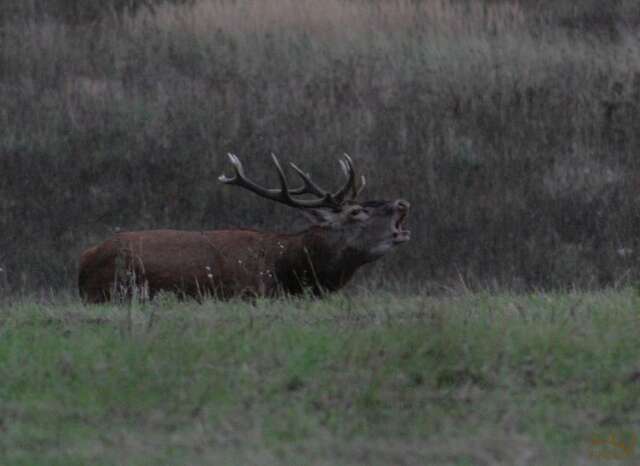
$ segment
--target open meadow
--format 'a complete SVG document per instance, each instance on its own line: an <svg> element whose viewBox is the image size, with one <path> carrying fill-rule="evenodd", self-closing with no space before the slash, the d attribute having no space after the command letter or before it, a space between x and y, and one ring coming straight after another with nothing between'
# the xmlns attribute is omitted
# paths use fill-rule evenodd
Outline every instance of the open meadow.
<svg viewBox="0 0 640 466"><path fill-rule="evenodd" d="M640 465L640 33L640 3L631 0L0 0L0 465L385 465L515 466ZM169 228L195 231L246 228L292 233L304 226L288 210L217 182L219 174L230 171L227 152L236 153L259 183L276 186L268 154L299 164L322 186L336 186L340 154L349 153L368 182L362 199L408 199L411 241L361 272L345 291L320 300L288 299L194 303L166 295L147 303L86 305L77 296L79 253L121 231Z"/></svg>
<svg viewBox="0 0 640 466"><path fill-rule="evenodd" d="M2 465L282 464L475 465L576 465L639 464L640 380L640 296L632 289L605 292L520 295L463 292L437 298L418 294L403 296L362 291L351 296L342 294L323 300L287 300L193 304L165 296L147 305L86 307L73 298L17 299L0 305L0 456Z"/></svg>

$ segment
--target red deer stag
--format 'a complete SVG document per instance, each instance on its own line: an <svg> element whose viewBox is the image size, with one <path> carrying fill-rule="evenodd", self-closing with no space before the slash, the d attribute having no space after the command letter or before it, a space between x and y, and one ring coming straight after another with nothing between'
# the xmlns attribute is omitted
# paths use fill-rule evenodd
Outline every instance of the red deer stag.
<svg viewBox="0 0 640 466"><path fill-rule="evenodd" d="M379 258L394 247L410 240L410 232L402 226L411 205L405 200L356 202L355 198L364 186L364 176L359 188L351 159L346 155L340 163L347 177L346 183L334 193L321 189L306 172L291 164L303 184L294 190L289 188L285 175L276 157L272 155L280 183L280 189L267 189L246 178L241 161L234 154L228 154L235 173L232 178L222 175L218 178L222 183L240 186L260 196L301 210L314 223L309 229L293 234L271 233L246 229L201 231L156 230L119 233L101 244L85 250L80 259L79 288L81 296L88 302L105 302L123 292L131 293L133 289L147 290L149 298L162 289L197 298L209 295L225 299L235 296L272 296L303 293L308 290L319 296L324 291L338 290L346 284L360 266Z"/></svg>

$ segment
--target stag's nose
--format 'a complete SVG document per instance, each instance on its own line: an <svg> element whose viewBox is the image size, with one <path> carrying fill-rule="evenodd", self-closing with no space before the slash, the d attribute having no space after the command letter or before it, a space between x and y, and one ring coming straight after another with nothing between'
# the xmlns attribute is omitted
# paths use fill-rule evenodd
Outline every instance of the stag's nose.
<svg viewBox="0 0 640 466"><path fill-rule="evenodd" d="M395 201L394 205L395 209L404 212L408 211L410 207L410 203L407 201L403 199L399 199Z"/></svg>

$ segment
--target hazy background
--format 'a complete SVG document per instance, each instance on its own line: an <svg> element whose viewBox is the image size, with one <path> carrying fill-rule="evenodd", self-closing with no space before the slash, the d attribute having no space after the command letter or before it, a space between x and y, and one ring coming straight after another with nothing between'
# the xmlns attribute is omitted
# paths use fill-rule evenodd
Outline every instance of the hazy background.
<svg viewBox="0 0 640 466"><path fill-rule="evenodd" d="M516 289L608 286L636 279L640 227L640 35L640 4L630 0L447 1L295 0L179 1L0 0L0 290L74 288L80 251L110 236L116 229L254 227L261 229L290 229L297 212L216 181L219 174L229 168L225 154L233 151L244 161L248 174L266 184L277 183L267 154L273 150L284 161L295 161L330 188L342 181L336 159L346 151L369 181L362 198L405 198L411 201L412 241L362 274L377 280L437 288L463 282L472 287L496 286Z"/></svg>

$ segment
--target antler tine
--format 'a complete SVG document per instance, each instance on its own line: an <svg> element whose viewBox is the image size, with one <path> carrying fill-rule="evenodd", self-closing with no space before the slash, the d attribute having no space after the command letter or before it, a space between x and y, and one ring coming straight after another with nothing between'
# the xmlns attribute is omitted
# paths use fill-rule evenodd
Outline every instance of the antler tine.
<svg viewBox="0 0 640 466"><path fill-rule="evenodd" d="M238 157L231 153L227 153L228 157L233 167L235 174L233 177L227 177L224 173L217 178L225 184L236 185L243 187L261 195L265 195L270 198L269 194L274 194L254 183L245 177L243 166Z"/></svg>
<svg viewBox="0 0 640 466"><path fill-rule="evenodd" d="M277 171L281 186L281 190L265 188L250 180L245 176L243 167L238 157L233 154L229 153L228 157L233 166L236 175L231 178L223 174L219 178L220 181L227 184L240 186L262 197L276 201L297 208L332 207L338 207L339 205L328 192L320 194L322 190L315 185L306 174L302 178L305 183L303 187L293 190L289 190L284 172L276 156L272 152L271 157ZM318 199L293 199L290 194L300 194L305 193L309 190L316 190L314 191L309 191L323 197Z"/></svg>
<svg viewBox="0 0 640 466"><path fill-rule="evenodd" d="M337 202L331 194L324 191L311 181L310 176L298 168L295 164L291 164L292 166L303 180L304 186L295 190L289 190L287 184L285 175L276 156L272 153L271 155L280 179L282 188L280 195L283 199L284 203L294 207L338 207L341 202ZM302 194L307 193L315 194L321 198L308 200L302 199L293 199L290 194Z"/></svg>
<svg viewBox="0 0 640 466"><path fill-rule="evenodd" d="M353 182L351 186L352 190L352 195L351 199L356 199L361 192L362 192L366 185L366 179L364 175L361 175L360 180L360 185L358 186L356 181L355 170L353 167L353 161L349 155L345 153L344 156L348 162L342 162L341 164L346 174L346 166L351 170L354 177Z"/></svg>
<svg viewBox="0 0 640 466"><path fill-rule="evenodd" d="M353 184L352 195L352 199L356 199L359 195L364 189L366 185L366 179L364 175L362 175L360 184L357 188L356 183Z"/></svg>
<svg viewBox="0 0 640 466"><path fill-rule="evenodd" d="M349 155L345 153L343 154L344 160L339 160L341 166L347 178L347 181L343 187L334 194L333 193L333 197L338 204L342 204L345 196L350 189L354 190L353 193L356 193L355 188L355 177L356 179L355 171L353 167L353 163Z"/></svg>
<svg viewBox="0 0 640 466"><path fill-rule="evenodd" d="M277 193L284 203L291 205L294 205L294 200L291 198L287 183L286 177L282 168L275 154L271 152L271 157L277 171L281 186L281 190Z"/></svg>
<svg viewBox="0 0 640 466"><path fill-rule="evenodd" d="M244 178L243 166L237 157L233 153L228 153L227 155L233 167L235 173L233 177L227 177L224 173L219 176L218 180L226 184L241 185Z"/></svg>
<svg viewBox="0 0 640 466"><path fill-rule="evenodd" d="M321 188L310 179L310 174L302 171L298 166L291 162L290 165L298 174L303 181L304 186L295 190L289 190L290 194L314 194L320 197L324 198L327 194L327 192Z"/></svg>

